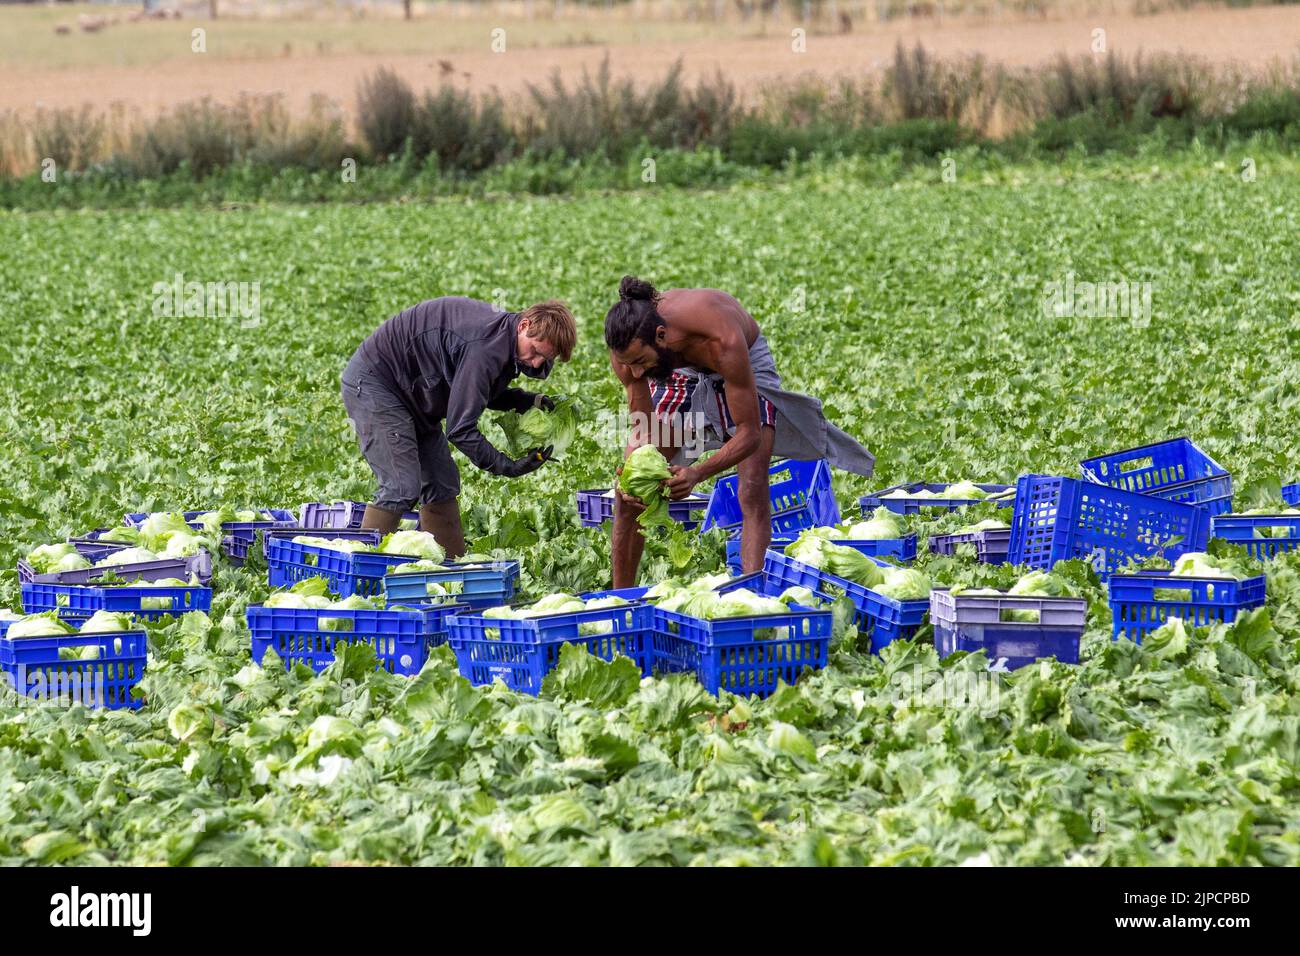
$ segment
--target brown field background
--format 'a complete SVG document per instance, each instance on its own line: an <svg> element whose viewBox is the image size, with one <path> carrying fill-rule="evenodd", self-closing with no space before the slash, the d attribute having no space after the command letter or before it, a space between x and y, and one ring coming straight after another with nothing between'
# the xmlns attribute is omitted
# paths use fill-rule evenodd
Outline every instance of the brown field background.
<svg viewBox="0 0 1300 956"><path fill-rule="evenodd" d="M555 71L572 80L609 57L613 75L657 79L680 57L688 79L720 70L745 94L787 77L812 74L827 78L878 71L889 61L896 43L920 43L940 58L978 53L1009 66L1033 66L1058 56L1090 53L1094 28L1105 29L1107 49L1122 53L1184 52L1214 63L1261 70L1300 55L1300 6L1206 7L1142 15L1131 5L1067 3L1039 15L1007 8L997 17L984 6L964 15L953 15L954 3L940 19L932 2L911 6L926 15L875 21L879 4L841 2L834 9L850 13L851 31L827 14L808 24L807 53L793 52L790 30L801 22L798 9L787 3L775 16L743 18L729 5L698 6L721 16L689 18L689 10L647 0L623 9L565 7L567 14L555 18L552 3L537 3L530 18L519 3L421 8L411 23L396 18L397 5L351 13L242 17L256 8L226 8L225 18L207 20L206 7L192 8L179 20L128 21L135 6L0 6L0 111L22 116L42 108L111 107L147 115L202 97L229 102L246 93L283 95L293 110L304 110L313 94L323 94L350 111L360 79L385 64L419 89L447 82L477 90L495 89L508 96L525 93L527 83L545 83ZM94 33L77 28L78 17L117 17ZM191 53L192 29L205 29L206 53ZM492 29L505 29L506 52L491 51Z"/></svg>

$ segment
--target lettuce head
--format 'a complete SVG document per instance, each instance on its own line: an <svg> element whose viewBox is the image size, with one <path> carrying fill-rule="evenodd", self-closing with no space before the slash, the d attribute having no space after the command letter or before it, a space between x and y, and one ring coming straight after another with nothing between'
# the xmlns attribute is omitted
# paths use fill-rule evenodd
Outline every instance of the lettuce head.
<svg viewBox="0 0 1300 956"><path fill-rule="evenodd" d="M667 461L655 446L646 444L634 449L625 461L619 480L620 489L626 494L636 498L645 505L645 509L638 517L638 522L642 529L671 524L668 509L668 501L662 484L671 477Z"/></svg>
<svg viewBox="0 0 1300 956"><path fill-rule="evenodd" d="M417 530L400 530L390 534L382 540L378 550L382 553L412 556L439 563L445 559L445 551L432 534Z"/></svg>

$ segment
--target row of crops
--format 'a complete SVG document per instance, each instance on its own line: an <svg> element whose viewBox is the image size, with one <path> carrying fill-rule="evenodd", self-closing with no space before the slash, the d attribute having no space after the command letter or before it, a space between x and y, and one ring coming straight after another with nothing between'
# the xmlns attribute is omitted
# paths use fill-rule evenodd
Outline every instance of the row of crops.
<svg viewBox="0 0 1300 956"><path fill-rule="evenodd" d="M824 399L828 415L877 454L879 481L832 475L843 531L879 521L861 497L915 479L1013 486L1026 473L1085 482L1078 462L1105 450L1186 433L1233 472L1233 512L1289 508L1269 479L1294 475L1296 408L1286 342L1297 289L1295 209L1289 175L1262 163L1254 184L1153 157L1139 168L1114 162L1099 175L1008 169L1007 182L880 190L830 175L797 188L458 204L340 207L0 216L0 295L11 315L1 430L18 453L0 460L0 507L6 516L0 606L26 612L17 562L35 549L142 515L231 501L278 508L316 499L365 497L371 480L336 396L341 361L383 316L435 294L568 299L580 321L579 351L550 385L605 410L621 401L597 328L618 276L633 271L668 285L709 285L733 291L761 322L788 386ZM1205 582L1219 595L1265 575L1266 604L1226 619L1114 639L1115 574L1102 582L1093 546L1050 571L1087 603L1077 665L1056 653L1025 667L936 648L935 608L913 636L872 648L834 584L801 585L837 599L803 606L833 618L824 667L804 669L766 696L709 691L693 671L644 678L633 658L563 650L536 694L468 682L447 636L412 677L377 667L375 645L338 640L324 670L254 658L248 611L303 582L271 586L265 530L252 536L241 568L209 537L211 608L140 621L146 668L127 694L141 707L61 707L0 695L0 859L7 863L260 864L407 863L546 864L1295 864L1300 561L1291 549L1256 558L1224 540L1225 511L1201 554L1243 576ZM513 604L607 586L606 531L575 516L577 492L608 485L621 452L584 421L568 454L520 483L467 479L462 510L473 553L520 564ZM1016 589L1028 569L991 560L1010 548L1016 508L982 500L945 512L920 500L902 522L901 554L872 556L926 576L934 592ZM180 271L188 279L261 280L263 326L150 317L151 285ZM1070 274L1099 282L1120 277L1154 282L1152 322L1043 314L1039 290ZM725 569L729 534L674 523L649 535L641 583L694 582ZM1248 548L1286 544L1286 514L1252 529ZM796 537L774 534L772 552L791 562ZM825 549L808 534L797 552L812 560ZM278 601L347 601L334 591ZM341 538L348 529L316 527L310 537Z"/></svg>

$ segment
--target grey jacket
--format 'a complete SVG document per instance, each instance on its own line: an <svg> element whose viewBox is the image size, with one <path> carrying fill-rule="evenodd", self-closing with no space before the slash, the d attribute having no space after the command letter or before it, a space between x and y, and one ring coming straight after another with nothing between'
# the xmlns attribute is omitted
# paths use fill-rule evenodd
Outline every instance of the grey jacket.
<svg viewBox="0 0 1300 956"><path fill-rule="evenodd" d="M416 421L434 432L445 424L447 438L477 467L499 475L511 459L492 446L479 430L478 421L485 409L524 411L534 403L534 394L508 385L521 372L544 379L551 366L536 372L517 365L517 313L500 312L490 304L462 297L446 297L424 301L383 322L358 348L357 353L409 410Z"/></svg>

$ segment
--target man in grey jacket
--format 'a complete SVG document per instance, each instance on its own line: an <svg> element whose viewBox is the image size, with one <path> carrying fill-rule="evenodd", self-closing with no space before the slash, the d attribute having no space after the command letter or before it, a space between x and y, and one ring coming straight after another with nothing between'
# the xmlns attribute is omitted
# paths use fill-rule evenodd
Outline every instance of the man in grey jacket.
<svg viewBox="0 0 1300 956"><path fill-rule="evenodd" d="M459 508L460 478L449 448L454 444L474 465L492 474L515 478L536 470L549 457L550 449L534 449L514 460L496 449L482 434L477 423L485 408L522 413L533 407L553 408L548 397L509 386L518 373L545 379L556 358L568 362L577 339L573 316L562 303L548 300L517 313L503 312L489 304L461 297L445 297L422 302L387 320L360 345L341 376L342 398L379 487L375 499L366 509L362 527L389 533L398 528L402 514L420 502L420 529L434 534L451 559L466 553Z"/></svg>

